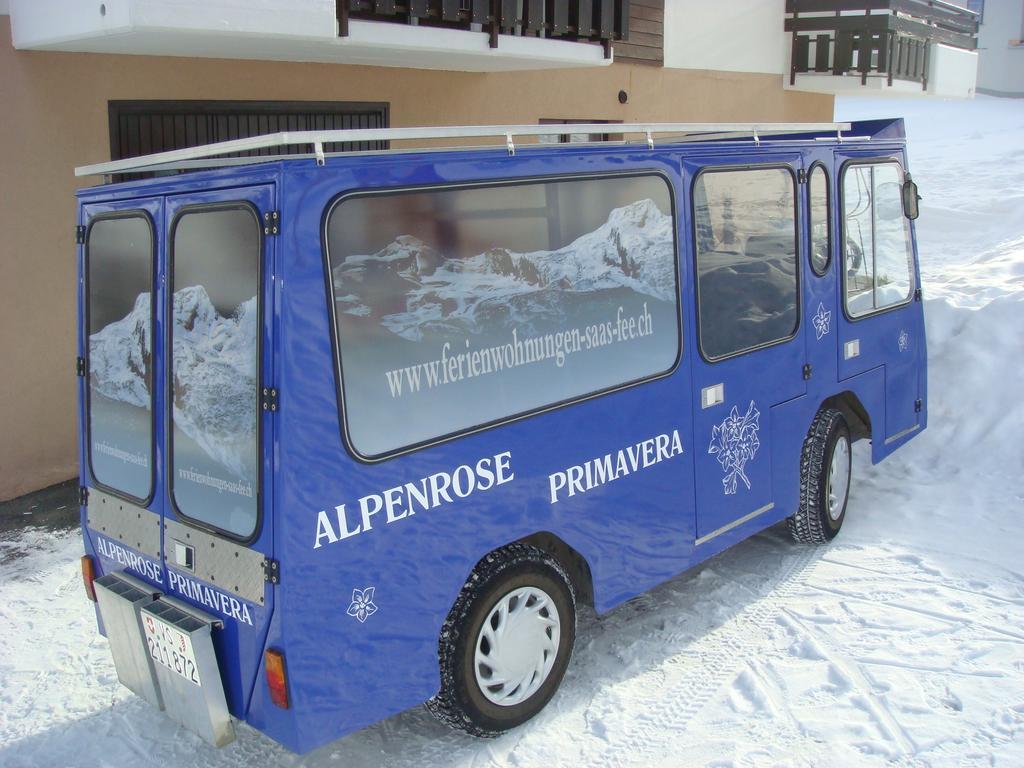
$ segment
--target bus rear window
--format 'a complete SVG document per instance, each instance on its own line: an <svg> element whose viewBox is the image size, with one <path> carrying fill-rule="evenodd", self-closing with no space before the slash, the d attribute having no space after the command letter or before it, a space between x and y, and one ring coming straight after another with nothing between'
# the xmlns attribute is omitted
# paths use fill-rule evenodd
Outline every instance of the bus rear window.
<svg viewBox="0 0 1024 768"><path fill-rule="evenodd" d="M243 539L253 534L257 526L259 489L257 377L260 330L259 286L261 242L258 218L250 208L241 204L188 210L176 220L172 232L172 303L169 333L173 349L171 379L173 433L171 459L173 497L179 513Z"/></svg>
<svg viewBox="0 0 1024 768"><path fill-rule="evenodd" d="M620 176L367 194L342 198L328 213L326 236L340 363L346 432L352 449L363 458L374 458L661 374L673 368L679 349L674 208L668 181L657 175Z"/></svg>
<svg viewBox="0 0 1024 768"><path fill-rule="evenodd" d="M96 482L129 497L144 501L150 496L153 476L152 411L153 374L152 367L152 338L153 230L148 216L140 211L96 219L90 226L86 246L88 349L88 417L89 463Z"/></svg>

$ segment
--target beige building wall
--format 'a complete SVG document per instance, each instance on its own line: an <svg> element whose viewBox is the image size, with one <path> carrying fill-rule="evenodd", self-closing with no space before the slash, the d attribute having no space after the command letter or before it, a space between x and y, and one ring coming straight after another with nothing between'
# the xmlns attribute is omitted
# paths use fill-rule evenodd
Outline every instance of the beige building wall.
<svg viewBox="0 0 1024 768"><path fill-rule="evenodd" d="M77 473L76 379L74 374L76 311L75 189L84 183L72 175L74 166L109 160L108 99L149 99L389 101L392 126L482 123L533 123L542 118L647 121L831 121L833 97L783 90L782 76L685 70L618 64L608 68L510 73L469 73L315 64L14 51L11 45L9 17L0 16L0 327L0 501L72 477ZM617 101L620 89L628 93L627 105Z"/></svg>

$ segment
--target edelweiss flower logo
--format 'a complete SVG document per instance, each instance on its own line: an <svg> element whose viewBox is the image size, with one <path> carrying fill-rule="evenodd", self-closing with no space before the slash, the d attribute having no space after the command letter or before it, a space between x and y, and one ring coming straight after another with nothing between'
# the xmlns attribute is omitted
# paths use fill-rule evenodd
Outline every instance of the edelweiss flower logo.
<svg viewBox="0 0 1024 768"><path fill-rule="evenodd" d="M711 443L708 450L709 454L715 455L725 474L722 480L724 493L728 495L737 493L737 479L742 480L748 490L752 485L745 473L745 464L754 458L759 447L759 413L752 399L745 414L741 417L736 406L732 407L730 413L720 424L713 427Z"/></svg>
<svg viewBox="0 0 1024 768"><path fill-rule="evenodd" d="M816 313L812 318L813 325L815 329L817 341L829 333L831 316L832 312L825 309L823 303L819 303Z"/></svg>
<svg viewBox="0 0 1024 768"><path fill-rule="evenodd" d="M360 623L366 622L367 618L378 610L377 606L373 602L375 587L370 586L362 590L358 589L353 589L352 596L352 601L347 610L348 615L357 618Z"/></svg>
<svg viewBox="0 0 1024 768"><path fill-rule="evenodd" d="M900 331L898 338L898 343L899 351L902 352L906 351L909 347L910 339L909 335L905 329Z"/></svg>

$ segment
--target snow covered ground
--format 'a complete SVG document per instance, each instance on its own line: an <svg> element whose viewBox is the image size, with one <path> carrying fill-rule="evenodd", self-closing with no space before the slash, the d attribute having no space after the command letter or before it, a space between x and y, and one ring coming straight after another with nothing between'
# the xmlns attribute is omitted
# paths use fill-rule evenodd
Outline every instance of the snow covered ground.
<svg viewBox="0 0 1024 768"><path fill-rule="evenodd" d="M0 766L397 766L665 765L756 766L923 766L1024 765L1024 559L1022 555L1024 406L1020 403L1024 318L1024 101L979 98L973 102L843 101L838 118L907 115L911 140L911 168L924 196L919 232L930 352L930 429L886 462L871 468L865 445L857 448L849 511L841 537L825 550L792 545L782 529L772 529L601 618L583 620L572 665L557 697L533 723L494 741L480 741L449 731L420 710L407 712L300 759L244 727L236 744L215 753L118 686L105 641L97 636L91 606L83 597L77 566L79 536L32 530L0 542Z"/></svg>

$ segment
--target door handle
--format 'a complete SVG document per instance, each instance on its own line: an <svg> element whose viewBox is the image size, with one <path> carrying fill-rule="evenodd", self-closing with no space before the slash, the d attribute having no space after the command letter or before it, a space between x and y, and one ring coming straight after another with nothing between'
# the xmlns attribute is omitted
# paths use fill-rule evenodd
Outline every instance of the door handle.
<svg viewBox="0 0 1024 768"><path fill-rule="evenodd" d="M195 567L194 558L194 547L176 540L173 540L176 565L181 568L193 572Z"/></svg>
<svg viewBox="0 0 1024 768"><path fill-rule="evenodd" d="M724 402L724 382L706 387L701 390L702 409L706 409Z"/></svg>

